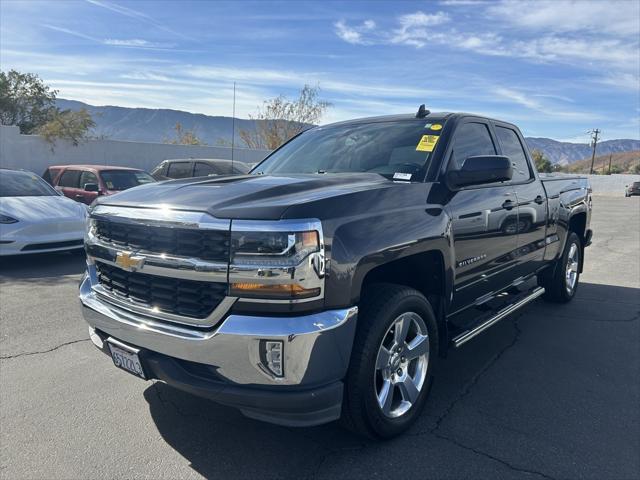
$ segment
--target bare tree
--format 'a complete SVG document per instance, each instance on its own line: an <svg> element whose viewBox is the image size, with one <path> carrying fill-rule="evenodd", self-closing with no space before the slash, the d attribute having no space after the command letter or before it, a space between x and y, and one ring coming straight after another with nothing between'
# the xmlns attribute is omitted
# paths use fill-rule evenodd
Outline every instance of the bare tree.
<svg viewBox="0 0 640 480"><path fill-rule="evenodd" d="M250 119L255 120L255 130L242 130L238 133L248 148L267 149L272 150L278 147L294 136L318 123L331 104L318 99L320 88L305 85L297 99L292 101L281 95L275 98L265 101L263 106L255 116L249 115Z"/></svg>
<svg viewBox="0 0 640 480"><path fill-rule="evenodd" d="M193 145L207 145L197 135L195 129L185 129L179 122L174 126L175 138L165 138L162 143L170 144Z"/></svg>

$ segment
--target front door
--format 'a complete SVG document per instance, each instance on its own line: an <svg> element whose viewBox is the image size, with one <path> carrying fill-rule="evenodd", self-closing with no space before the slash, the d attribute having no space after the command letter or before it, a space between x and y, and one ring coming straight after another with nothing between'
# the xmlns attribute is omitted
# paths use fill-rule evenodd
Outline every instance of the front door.
<svg viewBox="0 0 640 480"><path fill-rule="evenodd" d="M83 198L81 201L89 206L98 196L99 192L85 190L85 185L90 184L95 184L100 185L97 176L93 172L87 171L83 171L80 177L79 187Z"/></svg>
<svg viewBox="0 0 640 480"><path fill-rule="evenodd" d="M77 201L83 201L82 191L79 187L79 183L81 172L80 170L70 169L65 169L61 175L58 181L57 189L61 191L67 197Z"/></svg>
<svg viewBox="0 0 640 480"><path fill-rule="evenodd" d="M513 270L517 245L517 228L512 227L517 224L517 202L513 188L509 183L500 183L463 188L453 193L447 207L452 220L452 233L455 256L453 268L455 273L454 292L451 313L473 304L480 303L487 294L508 286L513 280ZM470 119L459 125L454 134L449 159L448 169L459 169L466 158L479 155L496 155L497 149L488 124L480 120Z"/></svg>

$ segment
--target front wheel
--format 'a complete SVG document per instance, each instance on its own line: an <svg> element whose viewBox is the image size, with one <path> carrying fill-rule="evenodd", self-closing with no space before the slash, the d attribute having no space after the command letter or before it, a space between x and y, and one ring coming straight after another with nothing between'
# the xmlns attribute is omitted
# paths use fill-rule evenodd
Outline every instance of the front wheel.
<svg viewBox="0 0 640 480"><path fill-rule="evenodd" d="M419 292L411 288L388 284L370 286L363 296L358 317L358 327L346 383L343 411L343 422L351 429L368 437L381 438L390 438L407 430L423 410L430 385L433 362L437 356L438 338L436 319L428 300Z"/></svg>
<svg viewBox="0 0 640 480"><path fill-rule="evenodd" d="M562 255L552 274L540 277L540 284L545 287L545 293L544 298L550 301L561 303L565 303L570 301L574 297L578 287L580 273L581 257L583 252L581 240L575 232L570 232Z"/></svg>

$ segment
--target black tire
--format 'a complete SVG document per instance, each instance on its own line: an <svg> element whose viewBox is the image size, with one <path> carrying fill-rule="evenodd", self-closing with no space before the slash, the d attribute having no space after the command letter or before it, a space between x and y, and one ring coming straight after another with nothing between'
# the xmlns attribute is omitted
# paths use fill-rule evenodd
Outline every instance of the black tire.
<svg viewBox="0 0 640 480"><path fill-rule="evenodd" d="M579 285L580 268L583 252L582 242L575 232L569 232L563 253L552 271L547 272L539 277L539 284L545 288L545 293L543 297L545 300L557 303L566 303L572 300L575 295ZM570 261L577 263L577 271L575 271L575 282L570 289L570 282L567 278L567 268ZM570 255L574 248L577 256L570 259Z"/></svg>
<svg viewBox="0 0 640 480"><path fill-rule="evenodd" d="M400 434L409 428L420 414L426 401L432 381L433 364L438 357L438 333L436 319L429 301L417 290L393 284L377 284L366 288L359 306L358 325L348 373L345 382L345 390L342 415L342 422L349 429L361 435L371 438L391 438ZM385 415L378 402L376 382L380 373L376 366L379 350L384 343L385 339L394 338L394 331L390 330L404 313L413 321L420 317L424 322L411 323L418 328L425 328L428 335L428 348L426 368L422 362L422 371L427 371L418 394L408 410L394 418ZM399 402L404 399L402 387L406 382L398 382L403 384L391 388L392 399L389 404L397 397ZM404 378L408 377L410 368L416 368L417 363L407 363ZM390 357L387 373L395 368ZM396 372L403 372L400 367ZM419 376L415 369L414 376Z"/></svg>

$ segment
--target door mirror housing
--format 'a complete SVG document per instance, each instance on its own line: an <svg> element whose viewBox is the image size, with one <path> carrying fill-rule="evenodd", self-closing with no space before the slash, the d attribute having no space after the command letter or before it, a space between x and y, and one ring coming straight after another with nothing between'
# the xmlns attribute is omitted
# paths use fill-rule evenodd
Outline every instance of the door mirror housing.
<svg viewBox="0 0 640 480"><path fill-rule="evenodd" d="M512 163L509 157L496 155L484 155L480 156L473 156L466 158L462 165L461 169L448 172L447 179L451 185L458 187L487 184L498 182L511 180L513 174Z"/></svg>
<svg viewBox="0 0 640 480"><path fill-rule="evenodd" d="M99 185L96 183L86 183L83 188L85 191L90 192L98 192L99 194Z"/></svg>

